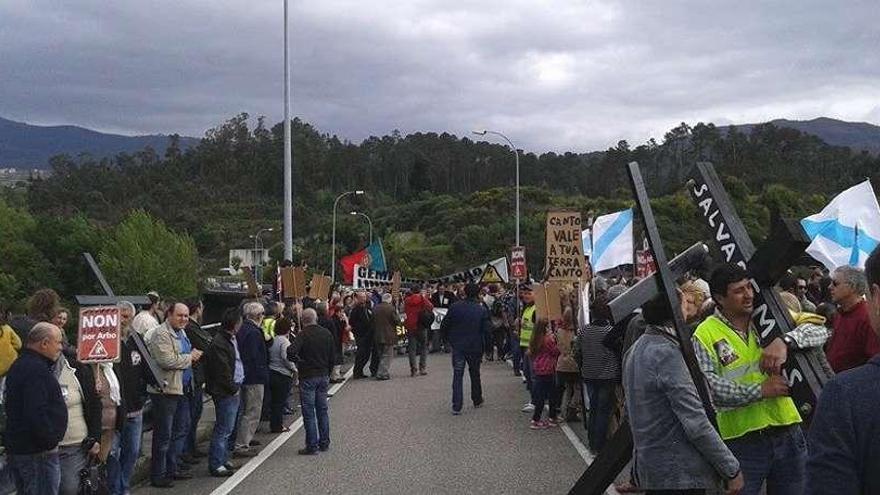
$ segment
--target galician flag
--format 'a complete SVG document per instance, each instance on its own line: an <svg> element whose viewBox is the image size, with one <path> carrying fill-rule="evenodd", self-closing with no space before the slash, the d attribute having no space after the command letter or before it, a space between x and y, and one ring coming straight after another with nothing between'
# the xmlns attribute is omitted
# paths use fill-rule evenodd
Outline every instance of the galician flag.
<svg viewBox="0 0 880 495"><path fill-rule="evenodd" d="M880 241L880 207L870 182L867 180L844 191L834 198L821 212L803 219L801 223L807 235L812 241L806 252L830 270L846 265L863 268L867 258Z"/></svg>
<svg viewBox="0 0 880 495"><path fill-rule="evenodd" d="M592 231L592 237L593 241L591 263L595 272L602 271L626 264L633 264L633 209L629 209L598 217L593 224Z"/></svg>

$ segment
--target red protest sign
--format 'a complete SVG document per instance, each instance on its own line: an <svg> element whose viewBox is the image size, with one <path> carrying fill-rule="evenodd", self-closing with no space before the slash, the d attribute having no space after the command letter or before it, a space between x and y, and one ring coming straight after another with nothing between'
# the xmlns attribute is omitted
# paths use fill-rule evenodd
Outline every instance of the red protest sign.
<svg viewBox="0 0 880 495"><path fill-rule="evenodd" d="M77 353L78 361L85 363L93 363L114 362L119 359L120 343L120 321L119 308L115 306L102 306L100 307L88 307L80 309Z"/></svg>
<svg viewBox="0 0 880 495"><path fill-rule="evenodd" d="M512 278L519 280L525 280L528 274L525 256L525 248L521 246L516 246L512 248L510 261Z"/></svg>

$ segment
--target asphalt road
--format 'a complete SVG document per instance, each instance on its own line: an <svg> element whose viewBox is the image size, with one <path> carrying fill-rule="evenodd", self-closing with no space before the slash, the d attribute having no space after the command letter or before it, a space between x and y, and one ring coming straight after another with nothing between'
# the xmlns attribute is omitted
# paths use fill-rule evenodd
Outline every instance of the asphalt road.
<svg viewBox="0 0 880 495"><path fill-rule="evenodd" d="M304 445L304 432L300 430L233 490L234 494L264 493L269 494L337 494L348 493L371 494L422 494L502 493L509 494L566 493L585 469L584 461L558 427L538 432L528 429L528 415L519 411L527 397L523 386L505 363L484 363L482 370L485 406L474 410L469 403L469 381L465 378L466 405L461 416L450 415L451 385L451 367L449 355L430 355L428 376L409 377L407 358L398 356L393 362L391 381L356 380L347 382L331 401L331 450L316 456L299 456L296 451Z"/></svg>

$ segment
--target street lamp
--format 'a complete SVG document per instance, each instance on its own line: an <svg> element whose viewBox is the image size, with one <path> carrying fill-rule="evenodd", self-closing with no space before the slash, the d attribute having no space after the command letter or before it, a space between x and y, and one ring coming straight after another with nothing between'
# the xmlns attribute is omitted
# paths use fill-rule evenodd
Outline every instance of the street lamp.
<svg viewBox="0 0 880 495"><path fill-rule="evenodd" d="M334 284L335 282L335 259L336 237L336 214L338 203L345 196L353 194L358 195L364 195L364 190L356 190L354 191L348 191L337 196L334 202L332 220L332 226L331 269L331 279Z"/></svg>
<svg viewBox="0 0 880 495"><path fill-rule="evenodd" d="M349 215L356 216L362 216L367 219L367 220L369 224L369 244L372 244L373 240L373 224L370 218L370 217L363 213L352 211Z"/></svg>
<svg viewBox="0 0 880 495"><path fill-rule="evenodd" d="M260 256L260 263L256 263L256 258L258 249L262 248L262 241L260 237L263 232L272 232L276 229L272 228L264 228L257 231L257 233L253 236L254 240L254 249L252 258L255 277L257 281L261 280L259 276L260 275L259 270L261 266L262 260L262 256Z"/></svg>
<svg viewBox="0 0 880 495"><path fill-rule="evenodd" d="M516 185L515 202L516 229L515 242L516 246L520 246L520 165L518 150L507 136L499 132L490 130L475 130L471 132L477 135L484 136L487 134L491 134L499 136L504 139L508 143L515 154L516 166Z"/></svg>
<svg viewBox="0 0 880 495"><path fill-rule="evenodd" d="M516 224L516 231L515 240L516 246L521 246L520 241L520 163L518 150L509 138L501 132L483 129L479 131L475 130L471 132L476 135L484 136L487 134L492 134L500 137L504 139L515 153L516 173L515 206ZM520 301L519 280L515 279L516 289L516 310L518 317L520 313Z"/></svg>
<svg viewBox="0 0 880 495"><path fill-rule="evenodd" d="M290 108L290 75L288 29L288 0L284 0L283 7L284 19L283 23L284 29L284 88L283 92L284 98L284 120L283 124L284 136L284 153L283 182L284 197L283 206L283 225L284 259L293 261L293 195L292 172L292 154Z"/></svg>

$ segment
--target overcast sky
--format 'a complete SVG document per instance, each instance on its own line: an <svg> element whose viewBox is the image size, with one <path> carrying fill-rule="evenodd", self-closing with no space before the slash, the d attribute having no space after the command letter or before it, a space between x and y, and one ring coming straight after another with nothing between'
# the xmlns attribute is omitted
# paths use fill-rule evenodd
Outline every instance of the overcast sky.
<svg viewBox="0 0 880 495"><path fill-rule="evenodd" d="M673 1L484 0L478 2L447 0L291 0L293 113L323 130L353 141L390 132L445 131L459 135L484 127L505 132L519 147L531 151L587 151L607 148L623 138L637 145L682 122L747 123L779 118L807 119L822 116L880 124L880 1ZM0 5L0 116L40 124L72 124L119 133L178 133L197 136L240 112L266 116L273 124L283 118L282 0L1 0Z"/></svg>

